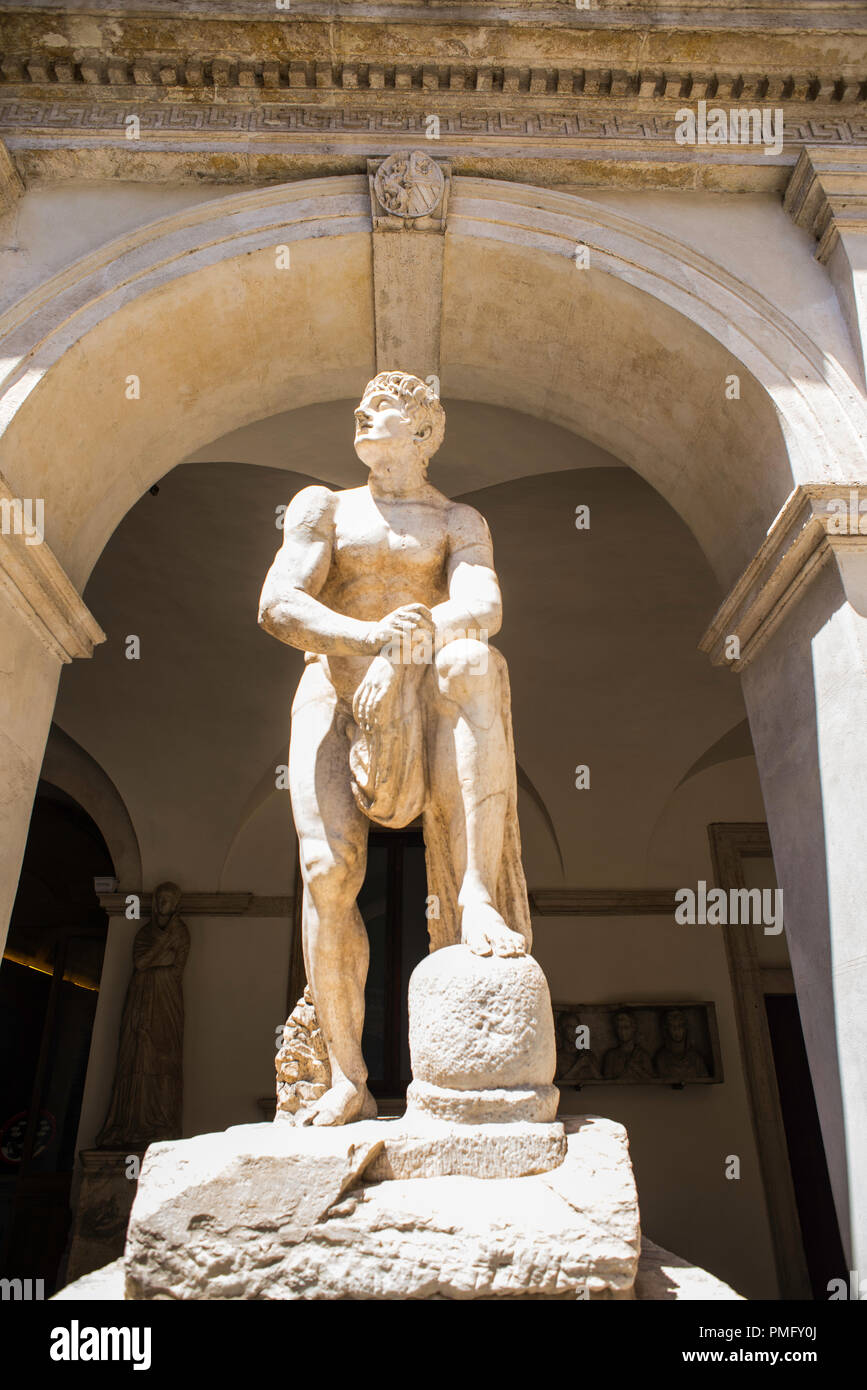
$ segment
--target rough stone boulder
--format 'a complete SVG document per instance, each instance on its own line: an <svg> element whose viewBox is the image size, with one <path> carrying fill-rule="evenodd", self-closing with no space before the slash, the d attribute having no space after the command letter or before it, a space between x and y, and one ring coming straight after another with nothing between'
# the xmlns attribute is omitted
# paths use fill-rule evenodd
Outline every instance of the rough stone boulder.
<svg viewBox="0 0 867 1390"><path fill-rule="evenodd" d="M553 1018L548 986L540 966L530 955L478 957L465 946L451 946L429 954L414 969L409 985L409 1037L413 1079L407 1094L407 1119L417 1113L456 1123L553 1122L560 1094L552 1083L556 1064Z"/></svg>

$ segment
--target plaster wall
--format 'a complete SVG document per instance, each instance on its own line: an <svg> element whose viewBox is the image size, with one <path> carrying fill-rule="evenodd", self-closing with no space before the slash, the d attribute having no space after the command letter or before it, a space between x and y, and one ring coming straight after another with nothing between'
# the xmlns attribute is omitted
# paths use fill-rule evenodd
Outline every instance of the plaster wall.
<svg viewBox="0 0 867 1390"><path fill-rule="evenodd" d="M106 182L102 184L66 185L31 188L0 217L0 306L4 309L18 301L22 296L90 252L135 229L192 206L226 194L222 187Z"/></svg>
<svg viewBox="0 0 867 1390"><path fill-rule="evenodd" d="M862 391L858 352L828 268L815 260L816 239L804 229L796 226L784 210L781 198L773 194L726 194L662 192L647 190L641 192L569 189L680 240L748 284L802 329L825 353L836 359Z"/></svg>

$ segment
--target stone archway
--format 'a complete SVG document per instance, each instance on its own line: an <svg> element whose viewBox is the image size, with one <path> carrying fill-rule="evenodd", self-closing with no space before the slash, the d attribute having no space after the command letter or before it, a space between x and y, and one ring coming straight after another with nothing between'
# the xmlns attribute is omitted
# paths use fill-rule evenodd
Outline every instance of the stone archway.
<svg viewBox="0 0 867 1390"><path fill-rule="evenodd" d="M782 883L793 886L793 959L841 1217L846 1209L846 1146L867 1147L860 1060L867 1049L847 1035L861 1027L857 901L865 873L848 810L829 800L853 754L839 739L863 709L863 681L842 687L834 672L867 644L844 585L859 587L861 559L849 548L840 572L827 566L783 662L762 611L779 623L830 549L815 506L803 516L804 494L857 483L862 470L863 409L846 375L761 296L714 263L668 237L572 195L480 179L455 178L439 274L412 275L440 232L402 232L405 268L384 296L377 275L367 179L352 175L233 195L138 230L53 277L0 319L7 373L0 396L0 468L8 497L45 502L45 544L28 547L24 536L3 537L5 606L0 618L12 657L4 751L9 769L2 890L10 902L56 687L59 661L89 653L102 635L79 594L106 540L131 504L178 461L217 436L280 410L356 394L377 364L377 345L397 341L421 361L431 304L413 318L413 296L432 285L440 295L438 372L444 394L516 407L576 430L630 464L664 495L691 527L724 587L747 575L734 594L730 630L768 628L767 654L745 674L745 687ZM852 1118L844 1125L837 1073L835 1015L847 1029L842 1084ZM793 489L801 489L768 543L765 536ZM738 410L724 392L731 375L739 376ZM400 337L387 332L386 316L406 319ZM590 250L586 270L572 260L579 244ZM824 826L834 824L840 839L826 845ZM819 713L810 683L824 694Z"/></svg>
<svg viewBox="0 0 867 1390"><path fill-rule="evenodd" d="M6 373L0 393L0 471L15 495L64 502L46 517L48 543L74 583L81 584L118 519L138 496L181 458L226 431L284 409L352 394L376 362L375 277L366 179L349 175L233 195L139 229L59 273L0 318ZM512 404L581 432L634 467L682 512L713 562L713 528L745 519L732 514L732 483L757 482L748 455L771 449L775 495L759 499L765 529L794 483L857 479L867 418L846 374L759 294L692 249L584 199L498 181L460 178L454 181L442 278L440 371L448 394ZM739 460L715 475L720 449L705 458L688 452L689 428L715 404L724 445L738 445ZM725 368L741 375L740 418L725 424ZM378 316L402 314L418 291L409 273ZM612 362L619 391L607 413L599 408L610 381ZM575 271L575 246L589 248L588 270ZM139 399L125 394L129 376L139 377ZM276 266L280 245L289 247L288 265ZM408 355L422 355L404 331Z"/></svg>
<svg viewBox="0 0 867 1390"><path fill-rule="evenodd" d="M133 891L142 888L142 861L137 836L127 808L116 787L96 760L57 724L52 724L46 747L42 771L43 778L73 797L92 818L102 833L109 850L119 882Z"/></svg>

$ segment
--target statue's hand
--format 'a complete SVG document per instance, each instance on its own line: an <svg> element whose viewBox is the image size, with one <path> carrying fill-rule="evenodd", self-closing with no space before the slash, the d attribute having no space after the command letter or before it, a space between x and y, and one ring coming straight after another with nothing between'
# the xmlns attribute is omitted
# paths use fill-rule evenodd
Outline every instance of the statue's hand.
<svg viewBox="0 0 867 1390"><path fill-rule="evenodd" d="M353 714L356 722L363 732L386 725L392 716L395 695L397 688L397 673L393 664L386 657L379 655L372 661L353 698Z"/></svg>
<svg viewBox="0 0 867 1390"><path fill-rule="evenodd" d="M385 616L380 622L371 624L369 644L371 650L380 651L383 647L396 645L401 646L404 641L411 643L416 634L425 630L432 639L435 632L434 619L429 609L421 603L409 603L402 606Z"/></svg>

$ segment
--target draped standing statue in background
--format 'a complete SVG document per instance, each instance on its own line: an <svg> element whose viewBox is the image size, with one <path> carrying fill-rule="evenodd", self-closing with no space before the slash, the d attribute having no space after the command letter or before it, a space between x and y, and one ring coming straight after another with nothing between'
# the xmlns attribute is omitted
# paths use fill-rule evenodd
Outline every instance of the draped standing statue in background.
<svg viewBox="0 0 867 1390"><path fill-rule="evenodd" d="M153 916L137 932L133 948L133 969L122 1016L117 1070L108 1115L96 1142L100 1149L142 1148L155 1141L180 1138L182 1131L182 1068L184 1019L182 977L190 946L189 931L177 913L182 891L175 883L162 882L153 893Z"/></svg>

